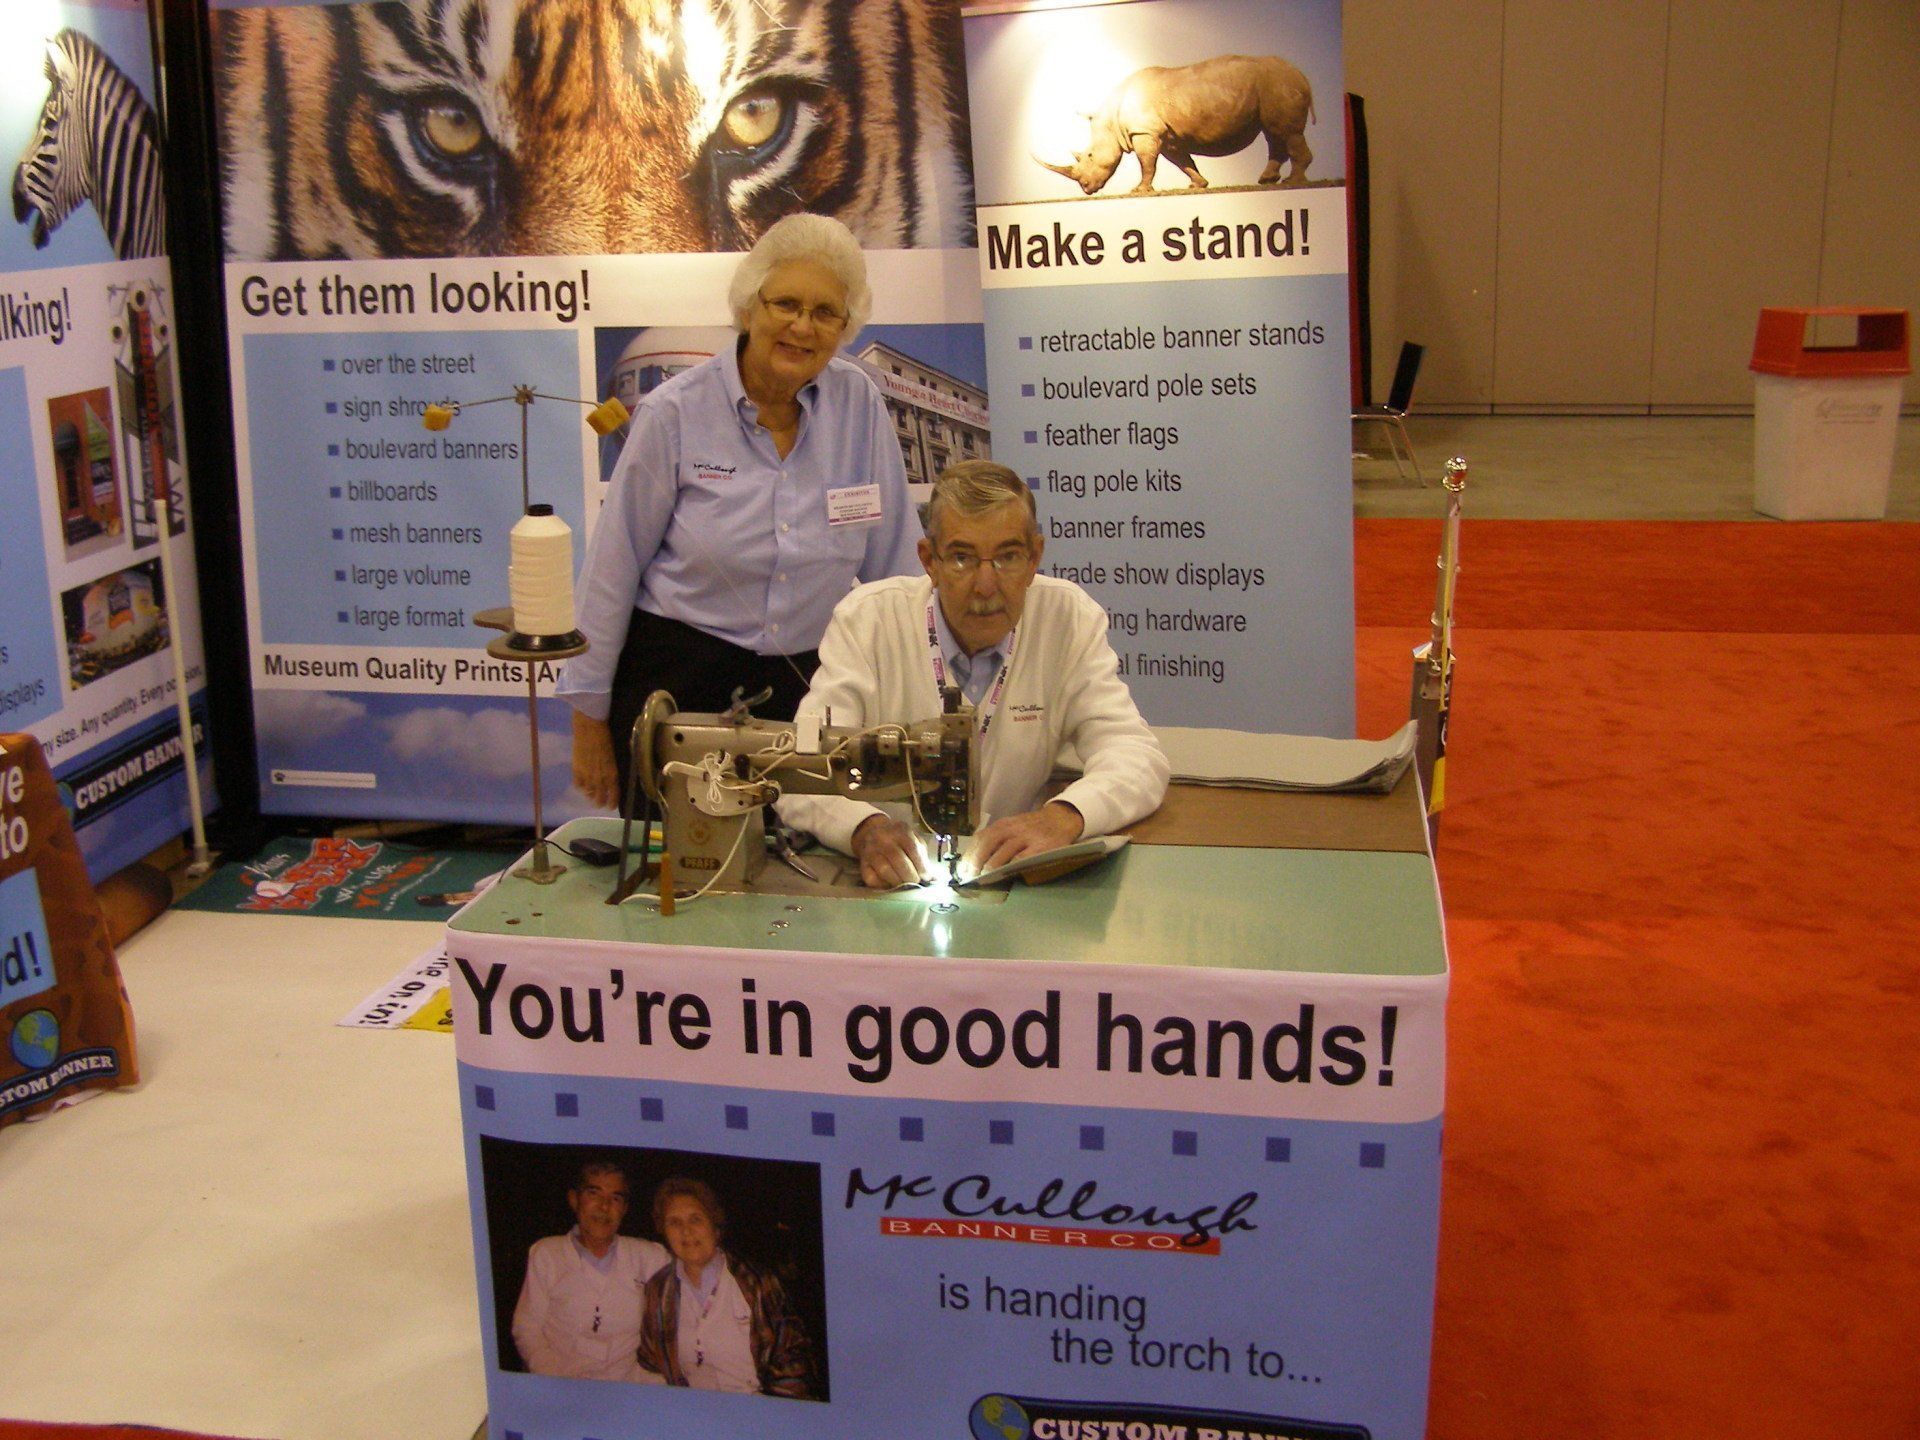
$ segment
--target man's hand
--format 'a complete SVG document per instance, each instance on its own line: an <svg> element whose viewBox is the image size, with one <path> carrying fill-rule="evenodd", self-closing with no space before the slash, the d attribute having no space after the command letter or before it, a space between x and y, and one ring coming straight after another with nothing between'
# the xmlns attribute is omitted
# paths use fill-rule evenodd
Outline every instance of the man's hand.
<svg viewBox="0 0 1920 1440"><path fill-rule="evenodd" d="M1075 808L1063 802L1053 801L1036 810L995 820L977 833L969 858L969 871L976 875L1025 857L1072 844L1080 838L1084 828L1083 818Z"/></svg>
<svg viewBox="0 0 1920 1440"><path fill-rule="evenodd" d="M581 791L597 806L618 811L620 801L611 730L607 721L592 719L576 711L573 715L572 777L574 786Z"/></svg>
<svg viewBox="0 0 1920 1440"><path fill-rule="evenodd" d="M862 883L871 888L887 888L919 881L926 877L925 861L918 842L907 825L884 814L875 814L860 823L852 835L853 852L860 865Z"/></svg>

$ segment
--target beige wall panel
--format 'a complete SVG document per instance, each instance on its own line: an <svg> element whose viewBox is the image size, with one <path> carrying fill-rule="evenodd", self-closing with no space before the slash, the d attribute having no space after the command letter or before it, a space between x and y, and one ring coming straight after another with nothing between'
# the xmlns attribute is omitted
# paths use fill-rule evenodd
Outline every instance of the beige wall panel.
<svg viewBox="0 0 1920 1440"><path fill-rule="evenodd" d="M1813 304L1818 290L1822 221L1841 0L1673 0L1669 36L1651 399L1656 406L1751 405L1750 358L1757 314L1764 304Z"/></svg>
<svg viewBox="0 0 1920 1440"><path fill-rule="evenodd" d="M1373 373L1376 399L1384 399L1402 341L1413 340L1428 346L1415 394L1417 406L1484 408L1492 401L1495 256L1499 221L1500 59L1503 0L1462 0L1444 7L1399 0L1343 6L1347 86L1366 100L1371 165Z"/></svg>
<svg viewBox="0 0 1920 1440"><path fill-rule="evenodd" d="M1649 399L1667 3L1663 0L1613 0L1573 6L1561 0L1508 0L1505 25L1494 385L1495 406L1644 406Z"/></svg>
<svg viewBox="0 0 1920 1440"><path fill-rule="evenodd" d="M1890 305L1920 316L1920 8L1911 0L1845 0L1842 18L1820 290L1820 303ZM1920 388L1909 380L1907 395L1913 401Z"/></svg>

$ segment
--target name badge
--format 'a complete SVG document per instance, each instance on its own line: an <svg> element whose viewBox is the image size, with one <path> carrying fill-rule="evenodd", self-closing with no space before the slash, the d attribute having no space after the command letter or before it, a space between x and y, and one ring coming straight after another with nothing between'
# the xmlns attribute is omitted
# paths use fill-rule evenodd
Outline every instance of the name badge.
<svg viewBox="0 0 1920 1440"><path fill-rule="evenodd" d="M834 527L880 520L883 512L879 484L873 483L867 485L829 489L826 496L828 524Z"/></svg>

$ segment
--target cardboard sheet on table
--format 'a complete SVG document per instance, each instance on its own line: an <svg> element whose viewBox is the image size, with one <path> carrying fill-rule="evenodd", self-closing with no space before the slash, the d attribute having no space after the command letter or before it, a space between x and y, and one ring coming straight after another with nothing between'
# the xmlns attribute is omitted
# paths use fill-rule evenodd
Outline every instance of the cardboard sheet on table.
<svg viewBox="0 0 1920 1440"><path fill-rule="evenodd" d="M1413 757L1416 726L1410 721L1384 740L1370 741L1299 735L1259 734L1234 730L1157 727L1155 733L1170 761L1176 782L1286 791L1385 793L1393 789Z"/></svg>
<svg viewBox="0 0 1920 1440"><path fill-rule="evenodd" d="M1108 835L1080 841L1073 844L1026 856L961 881L956 888L985 886L1062 867L1076 870L1102 861L1130 843L1128 835ZM1045 883L1043 878L1032 883Z"/></svg>

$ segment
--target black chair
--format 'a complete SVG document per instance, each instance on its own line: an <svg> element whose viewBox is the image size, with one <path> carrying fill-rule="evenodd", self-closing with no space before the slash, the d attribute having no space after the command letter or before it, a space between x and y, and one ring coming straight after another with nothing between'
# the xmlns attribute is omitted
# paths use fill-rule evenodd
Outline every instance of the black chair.
<svg viewBox="0 0 1920 1440"><path fill-rule="evenodd" d="M1406 469L1402 462L1402 447L1420 485L1426 484L1406 428L1405 422L1425 347L1409 341L1403 343L1386 403L1357 408L1352 413L1353 423L1374 422L1382 424L1387 430L1390 451L1399 477L1404 480Z"/></svg>

